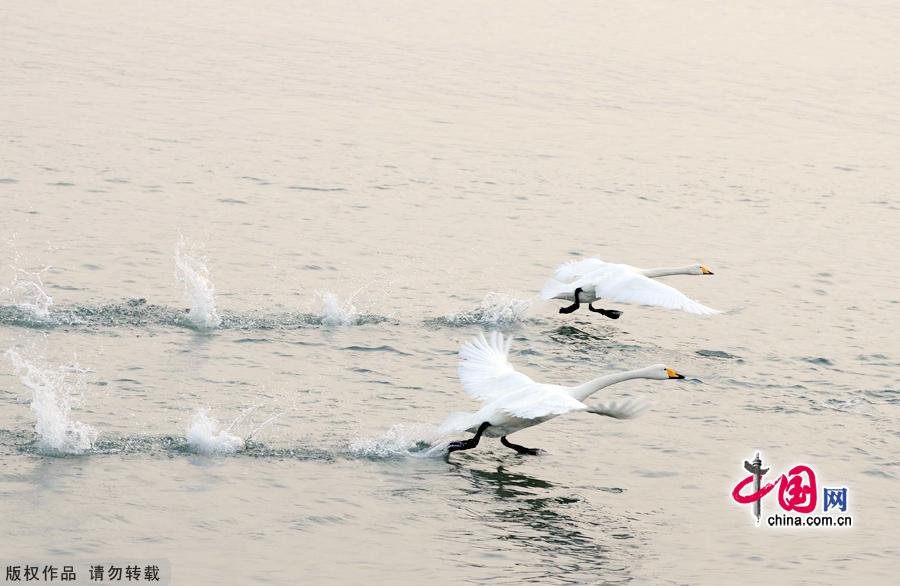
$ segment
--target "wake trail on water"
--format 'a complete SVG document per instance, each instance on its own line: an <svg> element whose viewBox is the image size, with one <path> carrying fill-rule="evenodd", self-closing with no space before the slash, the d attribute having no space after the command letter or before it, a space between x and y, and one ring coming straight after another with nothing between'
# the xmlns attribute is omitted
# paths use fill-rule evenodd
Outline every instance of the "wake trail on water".
<svg viewBox="0 0 900 586"><path fill-rule="evenodd" d="M357 297L372 284L365 285L347 298L343 298L331 291L321 291L316 294L313 308L309 311L220 311L217 306L216 289L212 280L207 258L202 251L202 247L183 236L174 249L175 281L180 287L187 309L149 303L144 297L97 304L56 305L43 284L40 272L30 272L13 266L14 275L10 285L0 288L0 324L39 329L62 327L143 327L158 326L179 327L203 331L224 330L258 330L324 327L331 329L388 322L398 323L396 319L359 309ZM524 299L508 294L491 292L487 294L476 308L435 318L423 318L424 324L430 327L456 327L511 328L523 323L540 321L528 316L535 299Z"/></svg>
<svg viewBox="0 0 900 586"><path fill-rule="evenodd" d="M285 329L322 326L333 328L378 323L389 321L388 317L360 311L354 303L362 288L345 300L328 291L317 293L315 310L311 312L280 312L252 311L244 312L218 311L215 286L212 280L207 258L202 251L202 247L183 236L174 249L175 281L180 286L187 309L175 308L149 303L143 298L127 299L121 302L54 307L52 297L47 294L39 273L32 273L12 266L14 275L10 285L0 289L0 324L37 328L84 326L117 327L175 326L204 331L223 329Z"/></svg>
<svg viewBox="0 0 900 586"><path fill-rule="evenodd" d="M51 329L59 327L106 328L129 327L143 328L157 326L209 331L206 327L198 327L185 309L149 303L143 297L99 304L82 304L67 306L56 306L46 317L40 318L13 305L0 305L0 324L36 329ZM304 328L339 327L346 318L339 314L332 317L325 311L315 313L286 311L279 312L255 311L239 312L224 310L218 313L219 324L214 330L284 330ZM391 321L387 316L356 312L352 319L352 325L376 324Z"/></svg>
<svg viewBox="0 0 900 586"><path fill-rule="evenodd" d="M432 443L420 438L398 436L397 429L380 436L368 438L356 438L341 446L326 447L299 443L288 445L275 445L250 438L244 438L225 429L217 422L212 425L200 418L193 417L184 435L158 435L154 434L124 435L104 433L95 439L90 449L68 452L44 449L29 431L0 429L0 453L21 453L56 457L63 456L92 457L134 455L168 458L174 456L201 456L211 458L251 458L261 460L288 460L330 462L363 460L370 461L395 461L407 458L443 458L446 454L447 442Z"/></svg>

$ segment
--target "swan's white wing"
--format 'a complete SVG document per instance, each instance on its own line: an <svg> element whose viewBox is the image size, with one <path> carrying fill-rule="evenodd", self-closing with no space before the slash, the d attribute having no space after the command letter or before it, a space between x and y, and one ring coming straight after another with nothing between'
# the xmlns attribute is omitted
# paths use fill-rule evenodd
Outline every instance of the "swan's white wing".
<svg viewBox="0 0 900 586"><path fill-rule="evenodd" d="M627 265L618 265L608 264L605 268L586 275L572 285L586 289L593 286L597 298L610 301L663 307L663 308L680 310L695 314L715 314L721 311L710 308L690 298L671 286L640 274Z"/></svg>
<svg viewBox="0 0 900 586"><path fill-rule="evenodd" d="M476 337L462 345L459 352L460 358L458 369L459 377L467 394L476 399L484 401L490 401L524 387L537 384L530 378L514 369L507 359L511 341L504 340L503 335L497 332L491 332L488 339L481 333Z"/></svg>
<svg viewBox="0 0 900 586"><path fill-rule="evenodd" d="M602 268L610 264L596 258L588 258L582 260L566 262L558 266L555 272L554 278L559 281L564 282L569 282Z"/></svg>
<svg viewBox="0 0 900 586"><path fill-rule="evenodd" d="M548 385L534 384L530 386L508 394L498 399L493 406L496 411L501 412L513 417L529 420L558 415L574 411L587 409L586 405L564 392L558 387Z"/></svg>
<svg viewBox="0 0 900 586"><path fill-rule="evenodd" d="M610 266L615 266L596 258L588 258L583 260L565 262L557 267L553 278L545 284L540 293L541 298L547 300L557 298L569 298L577 286L576 284L589 275L603 270Z"/></svg>
<svg viewBox="0 0 900 586"><path fill-rule="evenodd" d="M640 416L650 408L650 403L644 400L635 398L616 401L611 401L587 408L588 412L604 416L608 416L618 419L630 419Z"/></svg>

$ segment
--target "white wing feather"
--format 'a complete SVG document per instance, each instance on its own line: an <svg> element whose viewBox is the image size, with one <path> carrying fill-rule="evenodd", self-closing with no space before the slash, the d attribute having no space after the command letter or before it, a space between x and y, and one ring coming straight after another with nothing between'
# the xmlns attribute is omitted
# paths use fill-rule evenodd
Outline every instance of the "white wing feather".
<svg viewBox="0 0 900 586"><path fill-rule="evenodd" d="M580 287L584 289L593 288L597 298L609 301L662 307L668 309L680 310L695 314L707 315L721 313L688 297L673 287L643 275L627 265L606 264L605 267L583 276L570 285L574 288Z"/></svg>
<svg viewBox="0 0 900 586"><path fill-rule="evenodd" d="M596 258L589 258L577 261L569 261L564 263L557 267L554 277L557 281L565 282L569 282L587 274L602 268L610 264Z"/></svg>
<svg viewBox="0 0 900 586"><path fill-rule="evenodd" d="M620 401L611 401L587 408L587 412L619 419L629 419L637 417L646 412L651 407L650 403L638 398L633 398Z"/></svg>
<svg viewBox="0 0 900 586"><path fill-rule="evenodd" d="M536 384L531 378L517 371L508 361L508 357L511 341L505 341L503 335L492 331L488 340L481 332L477 337L462 345L459 352L460 360L458 371L465 392L473 398L482 401L490 401L524 387Z"/></svg>
<svg viewBox="0 0 900 586"><path fill-rule="evenodd" d="M505 395L498 399L494 409L510 416L530 420L559 415L573 411L586 410L588 406L565 393L561 388L550 385L532 384L534 385Z"/></svg>

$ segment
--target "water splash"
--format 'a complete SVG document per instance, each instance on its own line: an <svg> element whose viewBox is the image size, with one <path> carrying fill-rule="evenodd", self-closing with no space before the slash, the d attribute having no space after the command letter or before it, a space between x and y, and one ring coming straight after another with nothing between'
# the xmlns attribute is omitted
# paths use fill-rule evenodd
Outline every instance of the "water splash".
<svg viewBox="0 0 900 586"><path fill-rule="evenodd" d="M276 411L267 417L260 423L256 423L253 414L267 403L264 402L253 405L242 410L241 414L234 419L229 427L229 430L234 429L246 422L250 429L247 435L247 442L258 436L260 432L275 421L284 414L284 411ZM294 410L292 406L289 410Z"/></svg>
<svg viewBox="0 0 900 586"><path fill-rule="evenodd" d="M39 272L33 273L15 267L11 267L14 272L13 278L9 286L0 288L0 300L2 304L14 307L25 314L27 318L39 321L47 320L50 316L50 309L53 304L53 299L46 291Z"/></svg>
<svg viewBox="0 0 900 586"><path fill-rule="evenodd" d="M190 450L201 454L212 455L233 454L244 449L245 445L245 440L229 432L239 422L238 418L226 429L221 429L218 420L211 416L207 408L200 408L193 413L191 424L186 431L186 439Z"/></svg>
<svg viewBox="0 0 900 586"><path fill-rule="evenodd" d="M211 280L206 257L197 252L197 246L191 244L183 237L176 246L175 259L176 270L175 275L177 281L182 287L185 300L190 306L188 317L191 323L196 327L202 329L215 329L221 324L221 319L216 310L215 288Z"/></svg>
<svg viewBox="0 0 900 586"><path fill-rule="evenodd" d="M433 444L433 440L437 435L437 430L433 425L423 424L394 424L383 434L376 437L358 437L350 442L349 451L354 457L385 458L404 456L429 457L439 457L445 452L446 443Z"/></svg>
<svg viewBox="0 0 900 586"><path fill-rule="evenodd" d="M20 377L21 382L32 391L31 409L36 418L35 431L38 437L37 448L45 452L65 454L79 454L91 449L98 436L97 430L89 425L70 419L71 409L83 403L86 384L86 375L89 371L81 368L76 364L53 367L25 359L15 349L9 349L4 353Z"/></svg>
<svg viewBox="0 0 900 586"><path fill-rule="evenodd" d="M481 303L477 311L480 313L480 321L487 324L496 325L519 322L525 319L527 313L531 305L530 301L521 299L504 294L491 292L487 294Z"/></svg>
<svg viewBox="0 0 900 586"><path fill-rule="evenodd" d="M527 312L533 302L505 294L491 292L486 295L478 307L473 310L458 313L433 319L427 321L430 325L458 327L477 325L488 327L509 327L527 319Z"/></svg>
<svg viewBox="0 0 900 586"><path fill-rule="evenodd" d="M346 326L358 324L361 316L352 302L352 298L343 303L340 300L334 293L328 292L319 294L321 308L322 324L329 327Z"/></svg>

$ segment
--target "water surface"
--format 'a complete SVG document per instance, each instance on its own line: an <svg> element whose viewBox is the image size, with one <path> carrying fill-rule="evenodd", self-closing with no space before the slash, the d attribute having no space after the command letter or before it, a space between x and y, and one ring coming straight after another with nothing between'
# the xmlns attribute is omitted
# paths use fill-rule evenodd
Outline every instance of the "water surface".
<svg viewBox="0 0 900 586"><path fill-rule="evenodd" d="M53 453L35 430L44 412L30 406L48 387L29 388L8 358L0 369L0 514L6 557L57 561L102 558L168 559L177 584L254 583L491 583L718 584L734 580L779 584L893 581L898 567L898 308L900 79L896 65L900 13L894 3L799 2L784 6L706 2L570 3L248 2L96 2L28 2L0 8L0 122L1 352L10 348L42 373L69 381L50 395L72 400L65 422L80 422L92 446L79 455ZM427 456L420 442L449 411L473 409L456 380L456 350L471 334L496 327L514 336L513 361L537 380L570 384L610 371L663 362L688 376L683 382L635 381L606 390L609 397L643 396L655 402L651 412L632 422L573 414L517 435L519 443L545 449L540 457L520 457L492 440L448 460ZM590 255L645 267L703 262L715 277L672 277L666 281L724 314L709 318L624 305L618 322L585 312L565 316L535 296L558 261ZM850 488L855 527L846 531L770 531L754 528L747 508L731 504L729 492L757 448L777 471L802 461ZM195 413L200 409L219 421L206 454L187 441ZM233 435L244 449L215 451Z"/></svg>

